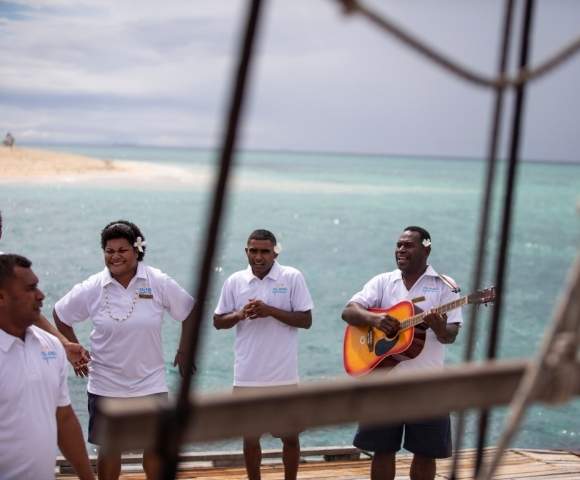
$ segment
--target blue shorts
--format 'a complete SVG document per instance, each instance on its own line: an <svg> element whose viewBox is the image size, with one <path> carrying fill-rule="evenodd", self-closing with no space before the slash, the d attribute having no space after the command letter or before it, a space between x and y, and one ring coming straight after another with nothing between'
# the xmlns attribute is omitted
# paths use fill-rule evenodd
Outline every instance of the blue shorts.
<svg viewBox="0 0 580 480"><path fill-rule="evenodd" d="M88 398L88 410L89 414L88 433L88 442L95 445L99 445L96 440L95 429L95 425L98 424L100 412L99 411L99 402L105 398L113 398L111 397L105 397L87 392ZM168 393L166 392L138 397L128 397L131 398L143 398L150 397L159 398L160 401L165 402L168 400Z"/></svg>
<svg viewBox="0 0 580 480"><path fill-rule="evenodd" d="M429 458L447 458L451 456L452 451L451 428L449 416L445 417L418 422L371 426L360 426L353 441L354 446L362 450L381 453L393 453L399 451L404 436L403 448L413 453Z"/></svg>

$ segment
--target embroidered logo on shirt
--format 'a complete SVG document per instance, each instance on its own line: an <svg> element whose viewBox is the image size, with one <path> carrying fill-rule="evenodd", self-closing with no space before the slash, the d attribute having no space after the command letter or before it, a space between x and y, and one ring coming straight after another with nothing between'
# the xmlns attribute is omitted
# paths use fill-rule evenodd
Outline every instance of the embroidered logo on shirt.
<svg viewBox="0 0 580 480"><path fill-rule="evenodd" d="M56 351L52 350L43 350L42 349L41 354L42 359L49 363L50 360L54 360L57 358L57 354Z"/></svg>
<svg viewBox="0 0 580 480"><path fill-rule="evenodd" d="M423 286L423 292L440 292L440 288L434 287L425 286L424 288Z"/></svg>
<svg viewBox="0 0 580 480"><path fill-rule="evenodd" d="M274 287L273 286L272 293L275 294L287 294L289 289L282 284Z"/></svg>
<svg viewBox="0 0 580 480"><path fill-rule="evenodd" d="M138 294L139 298L150 299L154 298L153 297L152 290L150 287L141 287L139 288L138 289Z"/></svg>

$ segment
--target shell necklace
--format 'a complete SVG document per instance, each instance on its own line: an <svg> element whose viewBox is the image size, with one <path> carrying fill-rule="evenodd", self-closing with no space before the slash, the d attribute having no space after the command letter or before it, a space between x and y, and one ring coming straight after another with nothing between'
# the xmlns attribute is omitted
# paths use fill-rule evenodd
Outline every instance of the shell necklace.
<svg viewBox="0 0 580 480"><path fill-rule="evenodd" d="M105 308L110 318L120 323L126 321L132 314L135 308L138 297L138 293L137 289L136 289L132 299L132 303L127 313L121 317L118 317L113 314L111 310L110 303L108 288L110 284L105 286Z"/></svg>

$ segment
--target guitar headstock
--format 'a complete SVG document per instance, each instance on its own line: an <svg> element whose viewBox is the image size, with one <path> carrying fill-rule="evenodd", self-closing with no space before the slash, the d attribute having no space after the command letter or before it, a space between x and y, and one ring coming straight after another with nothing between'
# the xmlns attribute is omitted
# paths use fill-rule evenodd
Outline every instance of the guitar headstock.
<svg viewBox="0 0 580 480"><path fill-rule="evenodd" d="M486 289L480 290L468 295L468 303L473 304L483 304L494 303L496 296L496 290L493 286Z"/></svg>

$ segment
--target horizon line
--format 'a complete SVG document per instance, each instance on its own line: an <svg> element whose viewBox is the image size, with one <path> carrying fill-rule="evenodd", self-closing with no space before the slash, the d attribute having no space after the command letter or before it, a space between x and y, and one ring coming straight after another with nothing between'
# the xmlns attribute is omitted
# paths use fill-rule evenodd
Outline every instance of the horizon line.
<svg viewBox="0 0 580 480"><path fill-rule="evenodd" d="M458 161L462 160L473 161L485 161L488 159L484 156L450 154L428 153L423 154L417 153L398 153L359 151L315 150L293 149L269 147L248 147L246 148L236 148L238 152L312 155L329 156L351 156L358 155L368 157L409 158L451 160ZM157 145L153 144L133 143L119 143L61 142L45 142L36 141L32 142L23 142L19 144L22 146L65 146L88 147L115 148L140 148L169 149L203 151L209 151L218 152L221 147L213 146ZM576 160L568 159L525 158L521 157L519 161L534 163L580 164L580 158ZM503 162L509 160L505 157L497 157L498 161Z"/></svg>

